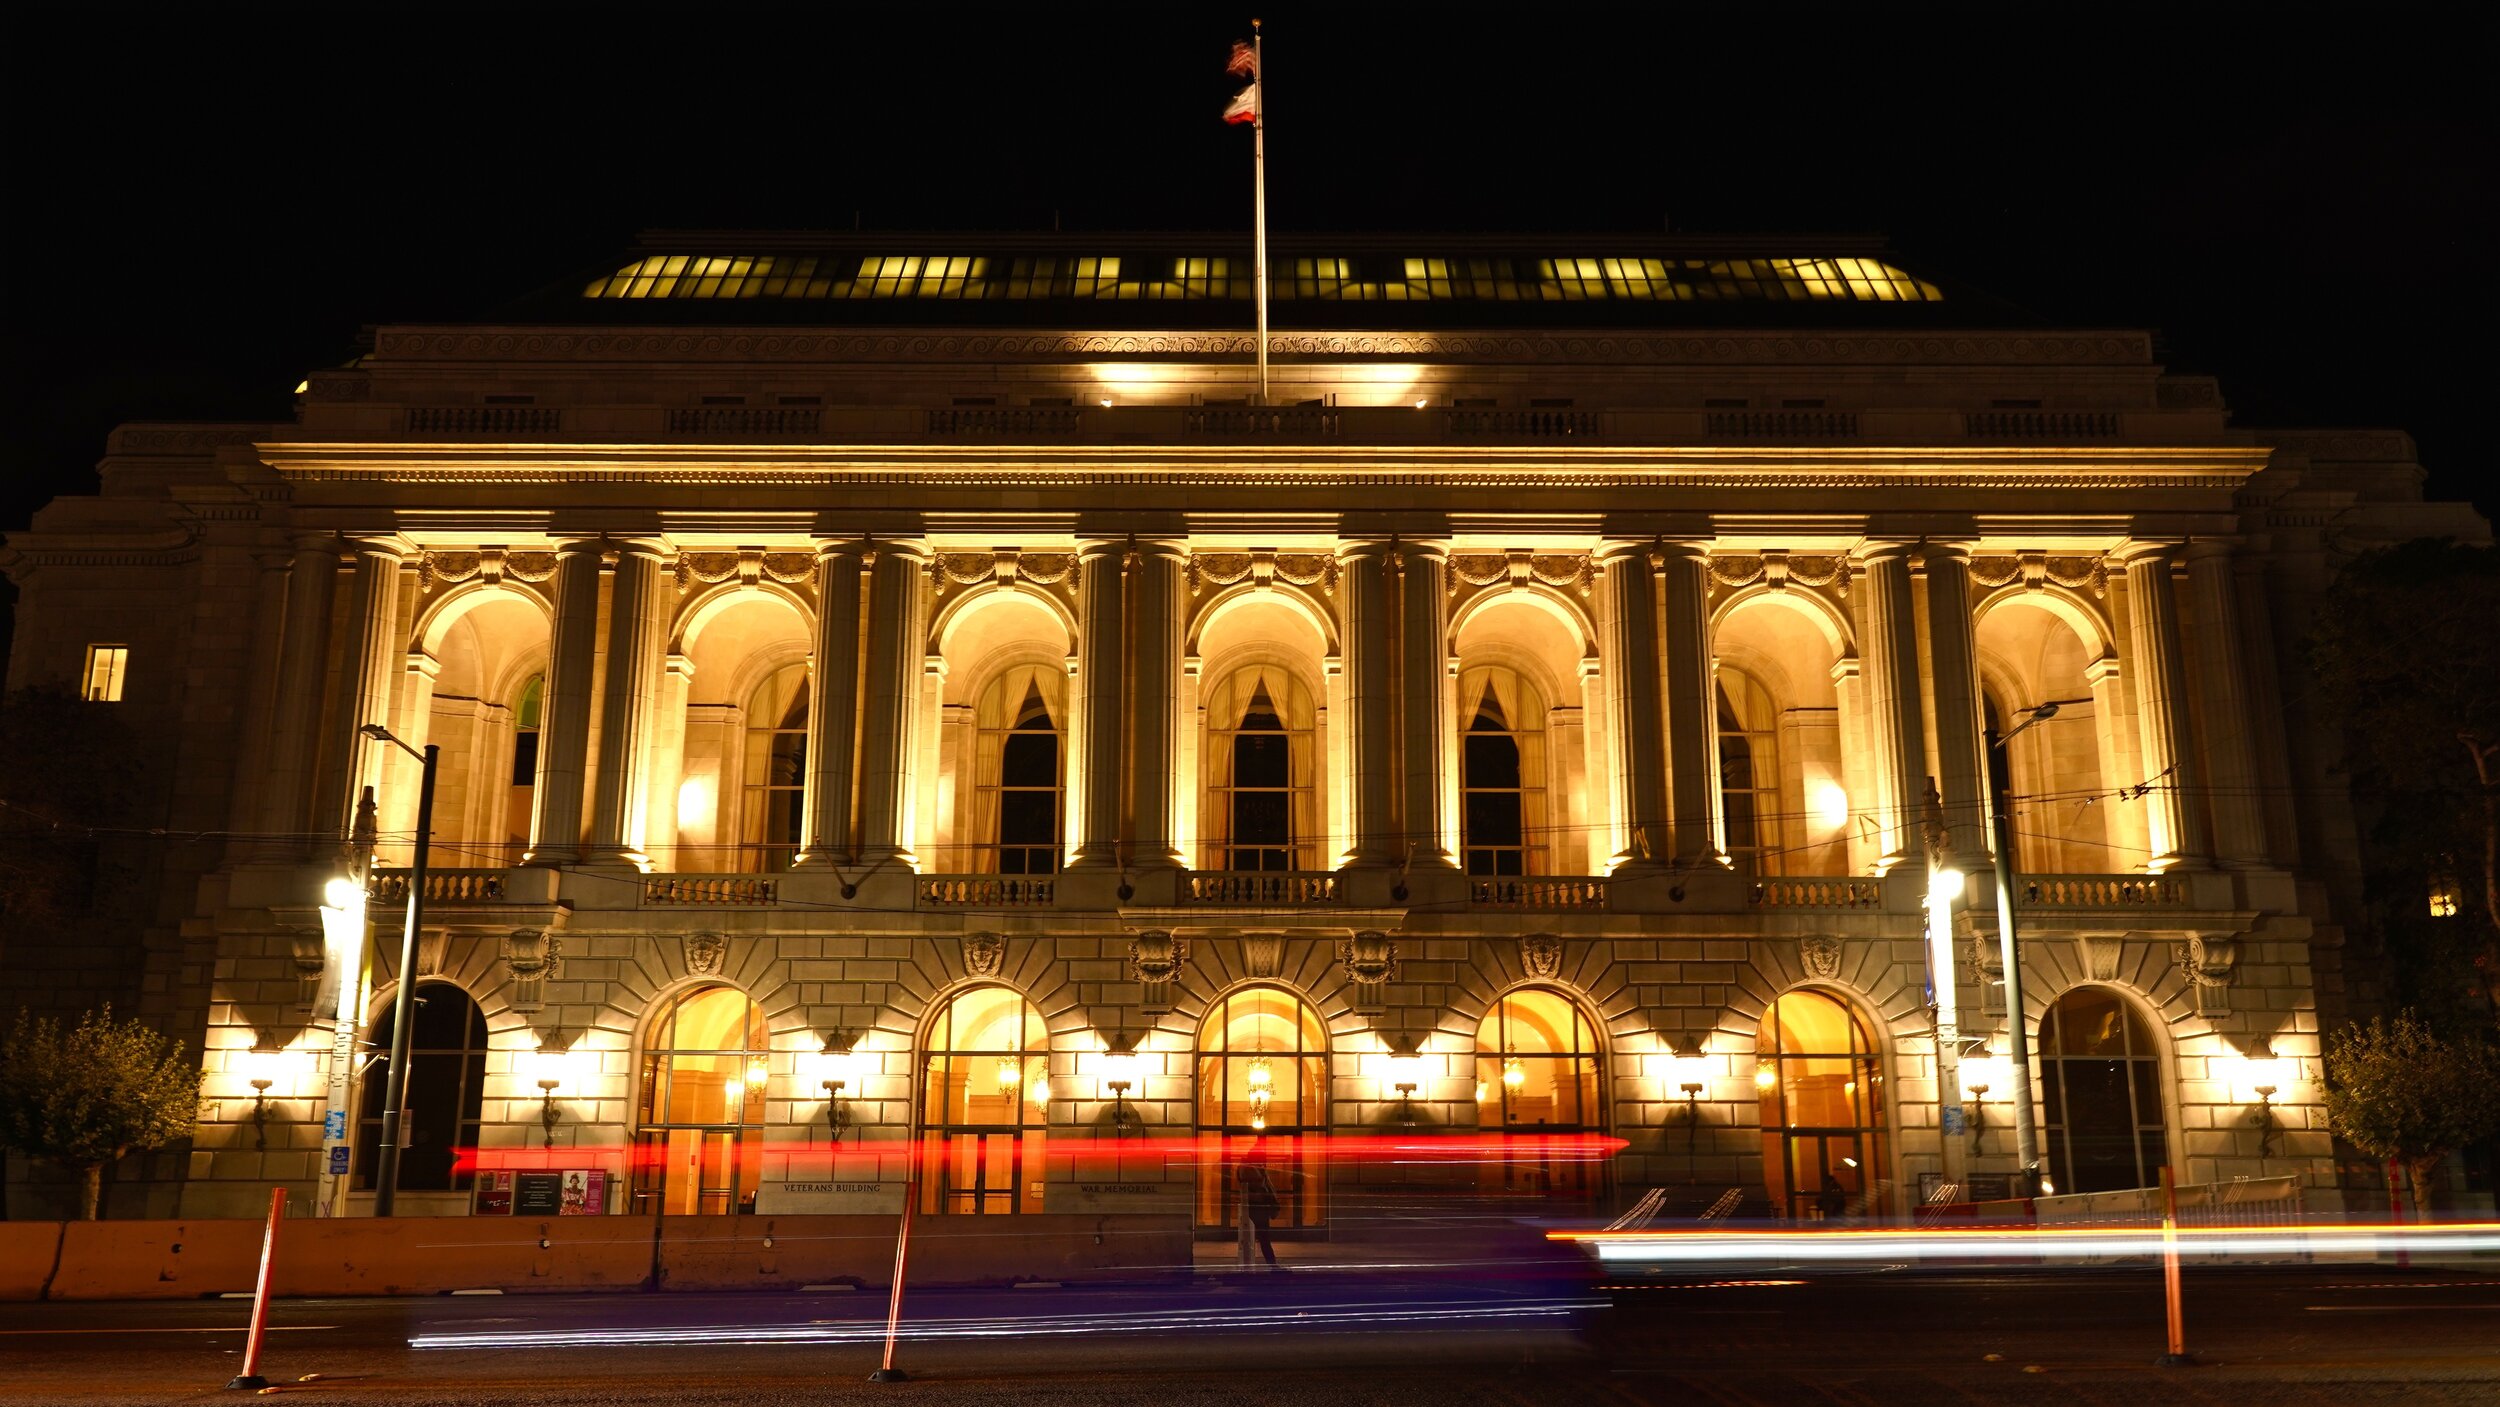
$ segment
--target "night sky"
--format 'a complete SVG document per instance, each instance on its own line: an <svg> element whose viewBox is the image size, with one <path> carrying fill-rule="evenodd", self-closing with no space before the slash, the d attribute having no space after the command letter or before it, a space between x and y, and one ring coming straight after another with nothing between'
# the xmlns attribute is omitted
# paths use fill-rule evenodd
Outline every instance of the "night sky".
<svg viewBox="0 0 2500 1407"><path fill-rule="evenodd" d="M1247 32L1247 9L915 6L752 11L619 5L368 10L219 7L212 22L157 9L55 11L6 58L9 411L0 531L18 527L52 494L90 491L106 431L122 419L282 417L304 371L346 359L363 324L486 316L509 299L608 262L638 227L1049 228L1242 229L1249 218L1248 132L1219 124L1228 42ZM1981 287L2064 323L2156 326L2170 367L2218 374L2242 425L2392 424L2417 435L2435 492L2492 510L2495 242L2490 33L2454 8L1721 6L1417 8L1338 4L1267 11L1272 219L1278 230L1864 231L1890 235L1905 266Z"/></svg>

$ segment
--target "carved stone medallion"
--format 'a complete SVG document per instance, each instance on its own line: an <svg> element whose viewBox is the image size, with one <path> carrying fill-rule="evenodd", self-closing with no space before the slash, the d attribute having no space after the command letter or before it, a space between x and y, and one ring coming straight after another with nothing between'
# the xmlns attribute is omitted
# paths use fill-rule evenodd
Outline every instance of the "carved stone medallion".
<svg viewBox="0 0 2500 1407"><path fill-rule="evenodd" d="M1521 938L1521 959L1524 973L1532 979L1551 980L1559 975L1565 948L1560 938L1549 934L1528 934Z"/></svg>
<svg viewBox="0 0 2500 1407"><path fill-rule="evenodd" d="M1810 935L1799 938L1800 956L1804 969L1809 977L1826 980L1836 979L1839 974L1843 950L1842 939L1831 935Z"/></svg>
<svg viewBox="0 0 2500 1407"><path fill-rule="evenodd" d="M971 975L979 977L997 977L1003 969L1006 952L1006 942L1003 935L993 932L973 932L963 935L962 948L966 971Z"/></svg>
<svg viewBox="0 0 2500 1407"><path fill-rule="evenodd" d="M727 941L724 935L714 932L697 932L684 935L683 948L686 970L691 976L717 976L721 971L726 957Z"/></svg>

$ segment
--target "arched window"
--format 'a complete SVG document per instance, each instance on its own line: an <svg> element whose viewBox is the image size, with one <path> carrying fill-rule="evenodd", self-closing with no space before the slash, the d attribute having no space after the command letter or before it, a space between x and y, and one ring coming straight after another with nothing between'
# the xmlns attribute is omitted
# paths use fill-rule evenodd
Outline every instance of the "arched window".
<svg viewBox="0 0 2500 1407"><path fill-rule="evenodd" d="M1778 755L1777 710L1770 693L1748 674L1721 667L1717 695L1721 798L1725 848L1732 868L1745 875L1774 875L1782 873L1780 836L1780 760Z"/></svg>
<svg viewBox="0 0 2500 1407"><path fill-rule="evenodd" d="M952 999L930 1028L925 1049L922 1097L923 1155L920 1210L929 1214L1008 1214L1042 1211L1048 1089L1048 1032L1038 1009L1014 990L994 986L969 989Z"/></svg>
<svg viewBox="0 0 2500 1407"><path fill-rule="evenodd" d="M1330 1122L1329 1035L1315 1008L1292 992L1276 987L1248 987L1234 992L1212 1005L1199 1028L1196 1060L1197 1128L1202 1149L1213 1143L1221 1156L1201 1159L1198 1204L1201 1225L1233 1226L1239 1187L1234 1171L1245 1158L1260 1158L1281 1204L1271 1224L1279 1229L1323 1226L1326 1214L1324 1143Z"/></svg>
<svg viewBox="0 0 2500 1407"><path fill-rule="evenodd" d="M1207 693L1205 707L1209 735L1205 755L1208 798L1201 818L1214 868L1239 871L1318 869L1321 828L1318 818L1316 716L1310 691L1290 672L1277 666L1251 666L1232 673Z"/></svg>
<svg viewBox="0 0 2500 1407"><path fill-rule="evenodd" d="M1597 1131L1603 1126L1599 1044L1594 1028L1578 1005L1559 993L1542 989L1522 989L1503 996L1483 1017L1477 1034L1475 1090L1479 1127L1516 1135L1543 1135ZM1584 1196L1593 1190L1595 1165L1577 1145L1554 1149L1530 1143L1485 1162L1481 1183L1485 1191L1509 1194Z"/></svg>
<svg viewBox="0 0 2500 1407"><path fill-rule="evenodd" d="M2044 1133L2050 1175L2060 1192L2077 1193L2146 1187L2158 1182L2158 1169L2166 1163L2166 1121L2161 1090L2159 1054L2144 1023L2128 1003L2109 987L2083 986L2065 993L2044 1015L2040 1032Z"/></svg>
<svg viewBox="0 0 2500 1407"><path fill-rule="evenodd" d="M1803 989L1782 995L1764 1015L1757 1033L1757 1082L1767 1191L1778 1214L1798 1221L1848 1215L1880 1215L1885 1209L1881 1058L1857 1014L1835 997Z"/></svg>
<svg viewBox="0 0 2500 1407"><path fill-rule="evenodd" d="M650 1028L640 1064L633 1182L635 1212L675 1215L753 1212L758 1182L769 1068L766 1022L750 997L736 988L711 984L676 995Z"/></svg>
<svg viewBox="0 0 2500 1407"><path fill-rule="evenodd" d="M517 864L527 854L539 760L540 731L545 682L543 674L533 676L524 684L513 707L514 733L512 757L503 816L504 843L511 862Z"/></svg>
<svg viewBox="0 0 2500 1407"><path fill-rule="evenodd" d="M474 1180L474 1158L460 1155L478 1148L488 1031L480 1009L464 990L448 982L420 981L415 995L406 1101L410 1142L399 1159L397 1183L399 1191L449 1191L470 1189ZM378 1186L378 1158L396 1010L387 1005L366 1036L384 1054L365 1069L360 1094L356 1160L358 1189L373 1190Z"/></svg>
<svg viewBox="0 0 2500 1407"><path fill-rule="evenodd" d="M1462 820L1466 870L1472 876L1512 876L1547 872L1545 703L1532 684L1510 669L1479 666L1463 671L1459 685L1464 800Z"/></svg>
<svg viewBox="0 0 2500 1407"><path fill-rule="evenodd" d="M775 872L788 868L796 855L804 823L805 756L809 694L805 663L793 663L773 672L754 692L747 707L742 790L744 794L741 867L750 872Z"/></svg>
<svg viewBox="0 0 2500 1407"><path fill-rule="evenodd" d="M1045 874L1057 871L1060 857L1065 671L1057 667L1022 666L1004 671L983 693L976 710L974 811L969 833L977 847L975 868L1007 874Z"/></svg>

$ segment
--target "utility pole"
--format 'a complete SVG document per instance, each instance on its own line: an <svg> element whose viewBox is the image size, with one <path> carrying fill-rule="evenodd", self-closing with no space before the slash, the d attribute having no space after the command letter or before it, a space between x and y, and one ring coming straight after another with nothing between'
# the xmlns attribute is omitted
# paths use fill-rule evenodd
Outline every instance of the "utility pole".
<svg viewBox="0 0 2500 1407"><path fill-rule="evenodd" d="M316 1021L327 1011L333 1022L331 1050L327 1065L316 1215L330 1217L345 1215L352 1152L351 1117L362 1010L365 999L368 887L377 834L376 806L372 787L363 789L339 876L327 883L320 913L324 934L323 967L312 1010Z"/></svg>
<svg viewBox="0 0 2500 1407"><path fill-rule="evenodd" d="M2027 1196L2038 1196L2053 1185L2041 1160L2035 1114L2033 1068L2026 1019L2015 912L2016 879L2010 798L1990 785L1998 931L2008 1031L2008 1071L2012 1086L2008 1094L2013 1107L2017 1162ZM1992 728L1987 733L1988 755L1992 758L2025 729L2056 716L2063 705L2089 703L2088 699L2053 700L2023 711L2025 718L2000 738Z"/></svg>
<svg viewBox="0 0 2500 1407"><path fill-rule="evenodd" d="M393 1008L392 1044L387 1068L374 1215L385 1218L395 1213L396 1182L405 1140L406 1100L414 1009L415 963L426 886L439 748L431 743L419 751L378 724L366 724L358 730L364 737L396 745L422 763L418 816Z"/></svg>
<svg viewBox="0 0 2500 1407"><path fill-rule="evenodd" d="M1964 1185L1963 1200L1968 1200L1968 1153L1959 1072L1961 1054L1952 908L1963 887L1963 875L1955 868L1936 781L1931 776L1926 783L1924 836L1928 876L1926 924L1932 1003L1942 1163L1946 1181Z"/></svg>

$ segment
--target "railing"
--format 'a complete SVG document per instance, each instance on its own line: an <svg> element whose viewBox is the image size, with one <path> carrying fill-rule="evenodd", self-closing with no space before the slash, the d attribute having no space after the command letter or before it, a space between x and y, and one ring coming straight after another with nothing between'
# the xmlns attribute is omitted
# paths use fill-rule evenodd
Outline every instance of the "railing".
<svg viewBox="0 0 2500 1407"><path fill-rule="evenodd" d="M475 407L411 407L404 413L407 433L476 436L529 436L554 434L561 426L561 409L556 407L504 406Z"/></svg>
<svg viewBox="0 0 2500 1407"><path fill-rule="evenodd" d="M919 907L934 908L978 907L982 908L1049 907L1055 903L1055 880L1048 877L981 875L973 876L925 876L916 880L915 899Z"/></svg>
<svg viewBox="0 0 2500 1407"><path fill-rule="evenodd" d="M706 407L670 409L666 418L667 432L673 436L730 439L801 439L816 436L821 425L821 411L815 408Z"/></svg>
<svg viewBox="0 0 2500 1407"><path fill-rule="evenodd" d="M1713 411L1706 416L1706 432L1713 439L1762 439L1811 440L1851 439L1860 435L1857 413L1814 410L1780 410L1776 411Z"/></svg>
<svg viewBox="0 0 2500 1407"><path fill-rule="evenodd" d="M734 876L670 875L645 877L641 901L647 905L766 906L777 903L777 880Z"/></svg>
<svg viewBox="0 0 2500 1407"><path fill-rule="evenodd" d="M1470 879L1469 900L1471 907L1552 910L1602 909L1607 906L1608 880L1590 877Z"/></svg>
<svg viewBox="0 0 2500 1407"><path fill-rule="evenodd" d="M927 433L933 436L1073 435L1079 428L1079 410L1073 407L959 407L928 410L926 423Z"/></svg>
<svg viewBox="0 0 2500 1407"><path fill-rule="evenodd" d="M1339 436L1343 420L1336 410L1325 407L1193 407L1184 412L1184 431L1191 435L1240 436L1269 436L1328 439Z"/></svg>
<svg viewBox="0 0 2500 1407"><path fill-rule="evenodd" d="M1498 410L1491 409L1454 409L1446 412L1446 432L1453 438L1490 437L1538 440L1596 438L1601 432L1603 423L1600 411L1562 409Z"/></svg>
<svg viewBox="0 0 2500 1407"><path fill-rule="evenodd" d="M1337 875L1324 872L1244 872L1192 872L1187 876L1186 895L1187 902L1214 905L1273 907L1336 903L1338 896Z"/></svg>
<svg viewBox="0 0 2500 1407"><path fill-rule="evenodd" d="M2036 441L2062 441L2116 438L2122 424L2116 412L2091 412L2019 410L1965 413L1965 434L1972 439Z"/></svg>
<svg viewBox="0 0 2500 1407"><path fill-rule="evenodd" d="M2123 875L2068 875L2024 877L2018 884L2017 903L2026 907L2063 908L2109 908L2171 906L2185 903L2186 891L2183 882L2165 876Z"/></svg>
<svg viewBox="0 0 2500 1407"><path fill-rule="evenodd" d="M1753 884L1749 894L1749 904L1763 908L1874 909L1882 907L1882 886L1880 881L1869 878L1796 878L1792 879L1768 879Z"/></svg>
<svg viewBox="0 0 2500 1407"><path fill-rule="evenodd" d="M505 900L505 871L498 869L465 869L443 870L428 869L423 898L428 903L498 902ZM411 873L405 869L374 872L370 889L371 900L384 903L405 903L409 893Z"/></svg>

